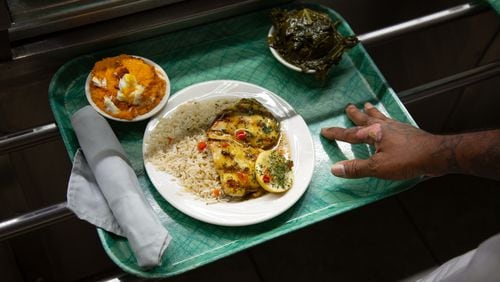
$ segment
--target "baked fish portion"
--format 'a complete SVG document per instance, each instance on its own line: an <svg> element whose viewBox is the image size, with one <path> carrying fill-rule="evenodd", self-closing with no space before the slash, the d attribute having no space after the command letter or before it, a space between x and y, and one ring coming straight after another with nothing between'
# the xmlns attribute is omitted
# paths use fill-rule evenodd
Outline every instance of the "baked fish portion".
<svg viewBox="0 0 500 282"><path fill-rule="evenodd" d="M209 139L220 140L232 140L252 147L266 150L274 147L278 143L280 136L280 125L271 112L255 99L246 99L246 98L225 109L217 116L208 130L207 135Z"/></svg>
<svg viewBox="0 0 500 282"><path fill-rule="evenodd" d="M236 197L242 197L249 193L256 192L260 189L260 185L257 181L255 175L255 163L259 154L262 150L241 144L233 141L219 140L212 140L208 140L208 146L213 158L215 167L220 179L222 188L225 194Z"/></svg>
<svg viewBox="0 0 500 282"><path fill-rule="evenodd" d="M207 131L208 142L208 146L213 158L215 167L220 178L222 189L226 195L237 197L241 197L253 192L257 192L262 189L255 176L255 163L259 154L265 150L271 149L277 145L281 135L279 123L269 110L255 99L242 99L235 104L223 110L215 119L210 127Z"/></svg>

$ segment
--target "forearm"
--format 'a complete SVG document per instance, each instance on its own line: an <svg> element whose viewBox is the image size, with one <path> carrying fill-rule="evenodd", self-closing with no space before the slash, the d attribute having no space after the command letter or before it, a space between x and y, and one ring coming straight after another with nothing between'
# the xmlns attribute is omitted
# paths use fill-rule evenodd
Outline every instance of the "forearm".
<svg viewBox="0 0 500 282"><path fill-rule="evenodd" d="M500 180L500 130L484 131L471 133L452 135L443 135L435 136L437 145L435 150L431 155L430 161L432 165L428 166L430 169L429 174L436 174L459 173L474 175L487 178Z"/></svg>

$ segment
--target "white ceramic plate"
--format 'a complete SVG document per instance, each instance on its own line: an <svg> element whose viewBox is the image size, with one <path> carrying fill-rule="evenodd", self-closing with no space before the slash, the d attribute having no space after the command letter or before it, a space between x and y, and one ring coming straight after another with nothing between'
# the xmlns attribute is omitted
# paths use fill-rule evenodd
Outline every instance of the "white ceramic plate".
<svg viewBox="0 0 500 282"><path fill-rule="evenodd" d="M270 46L269 47L269 48L274 57L282 64L288 68L298 72L304 72L301 68L288 62L280 55L278 51ZM268 36L269 37L271 37L274 32L274 28L272 25L269 31ZM305 73L309 73L311 74L316 72L315 70L311 69L307 70L306 69Z"/></svg>
<svg viewBox="0 0 500 282"><path fill-rule="evenodd" d="M99 108L94 102L91 97L90 93L89 84L92 78L90 72L87 78L85 84L85 91L86 97L91 106L99 113L105 117L109 119L126 122L133 122L143 120L151 117L156 114L163 109L167 102L169 98L170 94L170 82L168 77L165 71L159 65L152 61L146 58L138 56L132 56L139 58L143 60L148 64L154 66L156 71L159 76L165 80L166 84L165 95L157 106L147 113L142 115L140 115L131 120L117 118L110 115L104 111Z"/></svg>
<svg viewBox="0 0 500 282"><path fill-rule="evenodd" d="M288 119L281 121L282 130L286 133L289 141L293 162L294 184L288 191L282 194L273 194L269 193L259 198L238 202L224 202L208 204L197 198L178 184L168 173L159 170L149 162L145 161L146 172L159 193L173 206L185 214L202 221L213 224L227 226L243 226L263 222L280 214L292 206L305 192L311 180L314 164L314 155L313 142L308 127L301 116L296 115ZM177 92L170 100L167 107L150 120L145 130L144 141L154 131L160 119L174 113L177 106L194 99L200 101L207 99L229 97L254 98L266 105L271 105L269 95L276 97L282 102L287 103L272 92L256 85L244 82L227 80L218 80L195 84ZM267 106L270 111L277 115L284 110L275 104L274 108ZM143 152L147 151L147 144L143 143Z"/></svg>

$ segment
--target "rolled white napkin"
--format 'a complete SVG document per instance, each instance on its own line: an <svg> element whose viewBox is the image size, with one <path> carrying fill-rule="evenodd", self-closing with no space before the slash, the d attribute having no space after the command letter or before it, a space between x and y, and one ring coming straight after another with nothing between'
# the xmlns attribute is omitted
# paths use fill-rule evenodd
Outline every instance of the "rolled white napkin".
<svg viewBox="0 0 500 282"><path fill-rule="evenodd" d="M91 107L86 106L75 113L72 117L71 121L81 148L75 155L72 171L69 182L67 195L69 208L80 218L108 231L127 238L140 266L147 268L161 264L161 258L171 239L169 233L163 226L155 214L142 193L137 177L130 164L120 143L106 120Z"/></svg>

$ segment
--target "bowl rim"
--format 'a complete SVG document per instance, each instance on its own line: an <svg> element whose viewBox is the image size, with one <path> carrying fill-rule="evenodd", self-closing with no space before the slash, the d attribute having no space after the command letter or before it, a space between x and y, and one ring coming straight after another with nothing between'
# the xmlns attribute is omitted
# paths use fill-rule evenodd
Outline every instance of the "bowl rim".
<svg viewBox="0 0 500 282"><path fill-rule="evenodd" d="M299 67L288 62L282 57L276 49L275 49L268 43L270 51L277 60L282 64L288 68L298 72L301 72L311 74L316 73L316 70L313 69L303 70ZM268 38L269 38L273 35L274 31L274 26L271 26L268 33Z"/></svg>
<svg viewBox="0 0 500 282"><path fill-rule="evenodd" d="M85 84L85 94L88 101L91 106L100 114L109 119L117 121L126 122L132 122L141 121L149 118L157 114L166 104L169 98L171 90L169 77L163 68L159 65L153 61L144 57L136 55L129 55L129 56L141 59L145 61L148 64L154 67L158 75L166 81L165 93L161 101L152 109L148 112L142 115L139 115L134 118L130 120L126 119L118 118L111 115L99 108L92 99L89 84L92 78L91 76L92 70L89 73L86 79Z"/></svg>

